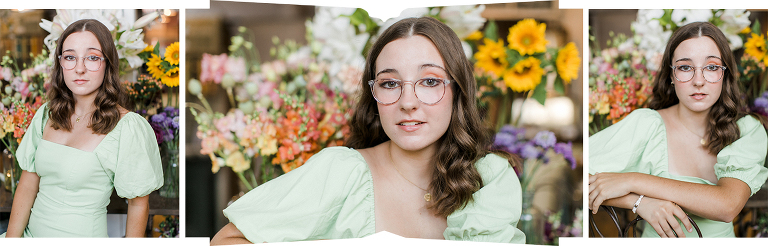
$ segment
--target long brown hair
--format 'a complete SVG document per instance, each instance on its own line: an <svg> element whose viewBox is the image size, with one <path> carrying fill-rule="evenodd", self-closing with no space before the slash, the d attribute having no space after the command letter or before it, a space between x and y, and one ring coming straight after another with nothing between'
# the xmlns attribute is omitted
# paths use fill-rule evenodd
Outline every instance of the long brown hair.
<svg viewBox="0 0 768 246"><path fill-rule="evenodd" d="M54 58L62 55L63 42L73 33L87 31L93 33L100 44L106 63L104 77L101 85L98 89L94 102L96 109L91 116L89 127L97 134L107 134L115 127L120 118L119 106L130 110L129 100L122 86L119 82L119 57L111 34L107 27L95 19L83 19L73 23L66 28L58 40ZM72 128L70 119L74 111L75 101L72 92L65 83L63 75L63 70L58 59L54 59L54 64L51 74L51 88L48 95L50 100L48 105L52 128L56 130L62 129L69 132Z"/></svg>
<svg viewBox="0 0 768 246"><path fill-rule="evenodd" d="M356 106L350 122L351 133L346 142L347 147L358 149L373 147L389 140L381 125L377 110L377 103L370 92L371 88L366 82L375 78L375 62L385 45L397 39L418 35L428 38L437 48L443 60L451 80L457 82L451 84L454 88L450 127L439 140L438 150L433 158L435 165L432 179L429 188L434 200L428 207L434 214L448 216L456 210L463 208L472 198L472 194L483 186L481 177L474 164L487 154L491 143L490 132L482 123L481 118L476 102L476 83L472 70L472 66L465 56L459 39L449 27L434 18L422 17L401 20L385 30L372 46L367 57L361 84L362 88L359 101Z"/></svg>
<svg viewBox="0 0 768 246"><path fill-rule="evenodd" d="M727 39L717 26L707 22L695 22L686 25L675 31L668 41L659 70L654 80L653 94L649 102L649 108L657 110L667 108L679 103L672 81L672 62L675 49L685 40L701 37L708 37L713 40L718 48L726 69L722 81L722 90L720 96L708 113L706 131L710 133L707 137L707 142L706 146L710 153L716 154L725 147L737 140L740 136L740 131L736 121L748 114L745 100L738 84L739 79L737 63L734 56L730 50Z"/></svg>

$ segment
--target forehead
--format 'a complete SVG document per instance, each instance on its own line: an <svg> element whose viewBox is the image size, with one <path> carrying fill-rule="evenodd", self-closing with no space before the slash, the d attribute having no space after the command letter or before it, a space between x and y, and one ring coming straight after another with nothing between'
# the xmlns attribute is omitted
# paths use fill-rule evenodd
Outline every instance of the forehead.
<svg viewBox="0 0 768 246"><path fill-rule="evenodd" d="M89 49L94 49L101 50L101 46L98 40L94 34L88 31L81 31L79 32L71 33L64 41L62 45L62 51L66 51L68 50L77 52L82 51L86 51Z"/></svg>
<svg viewBox="0 0 768 246"><path fill-rule="evenodd" d="M386 44L377 58L375 62L376 73L384 70L391 69L397 70L400 73L417 71L422 68L430 68L430 66L423 66L426 64L432 64L444 68L445 66L443 59L434 43L426 37L419 35L413 35L413 36L397 39Z"/></svg>
<svg viewBox="0 0 768 246"><path fill-rule="evenodd" d="M681 59L689 59L693 61L703 61L711 57L717 57L722 59L722 56L714 40L707 36L702 36L685 40L678 45L673 54L673 62L677 61Z"/></svg>

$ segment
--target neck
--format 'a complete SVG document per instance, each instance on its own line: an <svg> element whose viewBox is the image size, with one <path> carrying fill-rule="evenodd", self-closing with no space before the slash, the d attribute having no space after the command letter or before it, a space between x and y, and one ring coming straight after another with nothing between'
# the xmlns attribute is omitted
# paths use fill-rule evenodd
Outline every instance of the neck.
<svg viewBox="0 0 768 246"><path fill-rule="evenodd" d="M704 133L706 132L707 120L709 109L701 112L696 112L689 110L683 106L677 104L674 110L677 114L679 121L692 131L698 134Z"/></svg>
<svg viewBox="0 0 768 246"><path fill-rule="evenodd" d="M431 146L425 149L416 151L408 151L401 148L390 139L388 149L392 164L397 170L408 179L420 186L422 188L427 188L432 177L433 169L433 159L435 151L434 146Z"/></svg>
<svg viewBox="0 0 768 246"><path fill-rule="evenodd" d="M75 96L74 114L81 116L93 112L96 108L96 107L94 103L94 98L89 96L87 97L79 96Z"/></svg>

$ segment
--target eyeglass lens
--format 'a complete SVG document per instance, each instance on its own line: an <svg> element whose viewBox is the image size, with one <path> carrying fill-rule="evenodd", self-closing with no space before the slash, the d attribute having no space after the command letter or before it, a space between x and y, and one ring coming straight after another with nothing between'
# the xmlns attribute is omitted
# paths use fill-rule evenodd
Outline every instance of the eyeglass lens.
<svg viewBox="0 0 768 246"><path fill-rule="evenodd" d="M103 59L101 56L93 55L89 55L81 58L80 60L77 56L69 54L65 54L60 56L60 63L63 68L69 70L74 69L79 61L82 59L86 69L90 71L99 71Z"/></svg>
<svg viewBox="0 0 768 246"><path fill-rule="evenodd" d="M423 78L413 83L391 79L381 79L372 81L371 85L374 97L382 104L391 104L397 102L401 97L403 88L405 84L411 84L413 85L416 97L423 103L428 104L436 104L441 100L445 93L446 81L442 79L432 78Z"/></svg>
<svg viewBox="0 0 768 246"><path fill-rule="evenodd" d="M700 70L705 80L711 83L714 83L720 81L724 73L724 67L719 66L715 65L709 65L701 67L696 67L688 65L681 65L674 67L674 74L677 79L682 82L686 82L690 81L694 77L697 70Z"/></svg>

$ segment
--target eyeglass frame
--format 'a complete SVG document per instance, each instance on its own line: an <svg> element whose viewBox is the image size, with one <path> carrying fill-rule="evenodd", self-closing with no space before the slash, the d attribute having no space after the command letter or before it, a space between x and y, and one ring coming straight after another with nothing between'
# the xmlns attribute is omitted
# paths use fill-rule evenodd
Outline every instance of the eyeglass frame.
<svg viewBox="0 0 768 246"><path fill-rule="evenodd" d="M376 93L374 91L374 84L376 79L367 81L371 90L372 95L377 102L386 105L390 105L398 102L401 97L402 97L403 93L403 87L407 84L411 84L413 89L413 93L420 102L429 105L434 105L440 102L444 98L446 90L445 89L452 81L448 79L439 78L431 77L425 77L427 78L422 78L415 81L410 81L395 79L386 79L391 80L398 81L402 83L400 87L400 94L396 100L390 103L383 103L376 97ZM443 81L444 88L443 93L440 98L440 99L433 103L427 103L421 100L416 93L415 89L416 85L419 81L427 80L425 79L434 79Z"/></svg>
<svg viewBox="0 0 768 246"><path fill-rule="evenodd" d="M106 57L102 56L95 55L81 56L83 57L76 56L76 61L75 66L69 69L65 68L62 62L61 61L62 56L65 56L62 54L57 57L60 65L64 70L74 70L82 59L84 66L87 70L92 72L99 71L101 67L101 61L105 61L109 60ZM99 58L100 59L99 63L99 67L95 70L88 69L88 68L85 64L85 58L91 56L95 56Z"/></svg>
<svg viewBox="0 0 768 246"><path fill-rule="evenodd" d="M679 82L684 83L690 82L696 76L696 72L697 70L701 71L702 76L708 83L712 83L712 84L720 82L724 78L724 74L727 67L721 65L717 65L711 64L710 65L700 66L700 67L689 65L676 65L670 66L672 69L672 74ZM708 66L715 66L721 69L723 73L719 79L713 82L706 79L704 75L703 67L704 68ZM694 72L693 77L692 75L690 79L683 81L678 78L675 72L677 67L679 67L680 66L689 66L693 68Z"/></svg>

